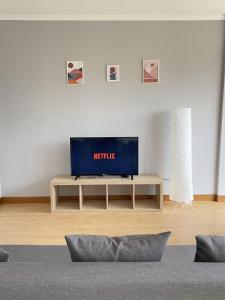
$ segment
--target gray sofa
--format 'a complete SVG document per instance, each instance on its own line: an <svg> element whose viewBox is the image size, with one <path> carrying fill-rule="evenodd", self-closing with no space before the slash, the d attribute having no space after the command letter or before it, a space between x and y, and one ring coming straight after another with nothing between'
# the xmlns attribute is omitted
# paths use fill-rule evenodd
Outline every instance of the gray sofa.
<svg viewBox="0 0 225 300"><path fill-rule="evenodd" d="M163 258L161 262L147 263L108 263L84 263L86 262L74 263L70 262L69 253L66 246L1 246L10 252L10 262L0 264L0 299L35 300L60 300L64 299L87 300L85 299L96 300L105 299L116 300L125 299L134 300L149 299L153 300L158 299L172 300L199 299L205 300L210 299L225 299L225 263L194 263L193 260L195 252L195 246L167 246Z"/></svg>

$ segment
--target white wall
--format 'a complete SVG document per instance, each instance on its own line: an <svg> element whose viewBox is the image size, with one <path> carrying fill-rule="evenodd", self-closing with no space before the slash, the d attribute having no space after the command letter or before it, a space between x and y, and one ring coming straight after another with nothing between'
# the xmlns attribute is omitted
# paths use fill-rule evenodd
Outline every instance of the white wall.
<svg viewBox="0 0 225 300"><path fill-rule="evenodd" d="M219 134L220 136L219 140L218 159L218 187L217 194L220 195L225 195L225 48L224 50L224 61L223 78L223 82L221 92L221 99L222 97L221 106L221 111L220 126L220 130ZM225 43L225 31L224 33L224 45Z"/></svg>
<svg viewBox="0 0 225 300"><path fill-rule="evenodd" d="M0 30L1 50L0 57L0 133L1 137L0 160L0 177L2 181L3 196L11 196L48 195L49 179L58 174L66 174L70 173L69 152L69 136L140 136L140 173L158 172L160 168L160 160L168 151L157 138L157 127L161 112L180 107L191 107L193 115L193 165L194 193L211 194L216 192L217 152L223 47L223 21L198 22L12 22L0 21ZM65 61L70 60L84 60L86 77L84 86L68 87L66 84ZM150 85L141 83L142 59L160 58L160 84ZM105 66L113 63L121 65L120 83L108 84L105 79Z"/></svg>
<svg viewBox="0 0 225 300"><path fill-rule="evenodd" d="M213 17L222 17L225 10L225 5L224 0L190 0L186 1L182 0L156 0L142 0L136 1L122 0L115 0L111 1L107 0L84 0L80 1L76 0L69 0L65 1L57 0L41 0L37 1L23 0L9 0L0 2L0 17L7 18L8 16L12 16L25 19L30 16L42 19L46 16L51 19L56 17L57 18L69 17L70 18L85 18L89 17L96 18L105 18L106 20L111 16L118 19L119 17L132 19L132 16L139 16L144 18L150 16L157 18L168 17L176 18L181 16L185 18L204 17L202 18Z"/></svg>

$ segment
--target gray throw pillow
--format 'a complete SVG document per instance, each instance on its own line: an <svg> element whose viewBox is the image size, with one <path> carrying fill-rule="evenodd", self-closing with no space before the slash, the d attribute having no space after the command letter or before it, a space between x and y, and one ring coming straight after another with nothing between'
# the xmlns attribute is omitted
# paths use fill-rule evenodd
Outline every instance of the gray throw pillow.
<svg viewBox="0 0 225 300"><path fill-rule="evenodd" d="M79 261L86 261L86 262L90 261L94 262L95 261L113 261L116 254L117 246L116 242L112 239L106 236L84 235L75 235L71 236L65 236L66 241L68 246L72 262Z"/></svg>
<svg viewBox="0 0 225 300"><path fill-rule="evenodd" d="M115 261L134 262L145 262L150 261L148 262L160 261L161 259L167 243L167 241L171 233L169 232L164 233L148 235L135 235L119 237L114 239L119 240Z"/></svg>
<svg viewBox="0 0 225 300"><path fill-rule="evenodd" d="M70 252L71 259L73 262L80 261L125 261L129 262L134 261L140 261L144 262L149 261L160 261L162 256L168 239L171 233L169 231L164 233L149 235L134 235L117 237L113 237L89 235L81 235L65 236L66 241Z"/></svg>
<svg viewBox="0 0 225 300"><path fill-rule="evenodd" d="M196 249L195 262L225 262L225 237L223 236L215 236L211 235L207 236L202 235L198 235L197 237L196 235L196 243L197 241Z"/></svg>
<svg viewBox="0 0 225 300"><path fill-rule="evenodd" d="M8 262L9 258L9 253L4 250L1 248L0 249L0 262Z"/></svg>

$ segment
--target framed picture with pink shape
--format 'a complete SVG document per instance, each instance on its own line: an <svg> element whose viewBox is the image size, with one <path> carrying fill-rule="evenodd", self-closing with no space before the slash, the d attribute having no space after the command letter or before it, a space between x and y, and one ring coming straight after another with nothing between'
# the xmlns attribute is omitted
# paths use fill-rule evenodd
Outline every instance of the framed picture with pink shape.
<svg viewBox="0 0 225 300"><path fill-rule="evenodd" d="M159 83L159 59L151 59L149 60L143 60L143 83Z"/></svg>
<svg viewBox="0 0 225 300"><path fill-rule="evenodd" d="M67 61L67 84L71 86L78 85L84 85L84 74L83 65L83 61Z"/></svg>

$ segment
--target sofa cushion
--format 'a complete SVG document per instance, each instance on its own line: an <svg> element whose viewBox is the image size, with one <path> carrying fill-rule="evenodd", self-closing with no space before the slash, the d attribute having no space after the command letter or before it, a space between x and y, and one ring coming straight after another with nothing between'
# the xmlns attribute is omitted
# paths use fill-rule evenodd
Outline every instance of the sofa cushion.
<svg viewBox="0 0 225 300"><path fill-rule="evenodd" d="M0 300L7 300L104 300L213 300L225 300L225 264L221 263L212 263L174 262L125 262L121 263L107 262L83 262L69 263L50 261L51 262L28 262L2 263L0 269Z"/></svg>
<svg viewBox="0 0 225 300"><path fill-rule="evenodd" d="M0 249L0 262L8 262L9 258L9 253L8 252L1 248Z"/></svg>
<svg viewBox="0 0 225 300"><path fill-rule="evenodd" d="M4 250L10 253L10 262L58 262L56 263L63 262L71 262L71 259L68 247L65 245L0 245ZM196 245L167 245L164 251L161 261L166 262L187 262L193 261L195 256L196 250Z"/></svg>
<svg viewBox="0 0 225 300"><path fill-rule="evenodd" d="M66 241L70 252L71 259L73 262L80 261L103 261L125 261L129 262L134 261L160 261L162 256L168 239L170 235L170 232L163 233L150 235L136 235L116 237L99 236L91 235L79 235L65 236Z"/></svg>
<svg viewBox="0 0 225 300"><path fill-rule="evenodd" d="M223 236L215 236L211 235L207 236L202 235L198 235L197 237L196 235L197 248L196 246L195 262L225 262L225 237Z"/></svg>

